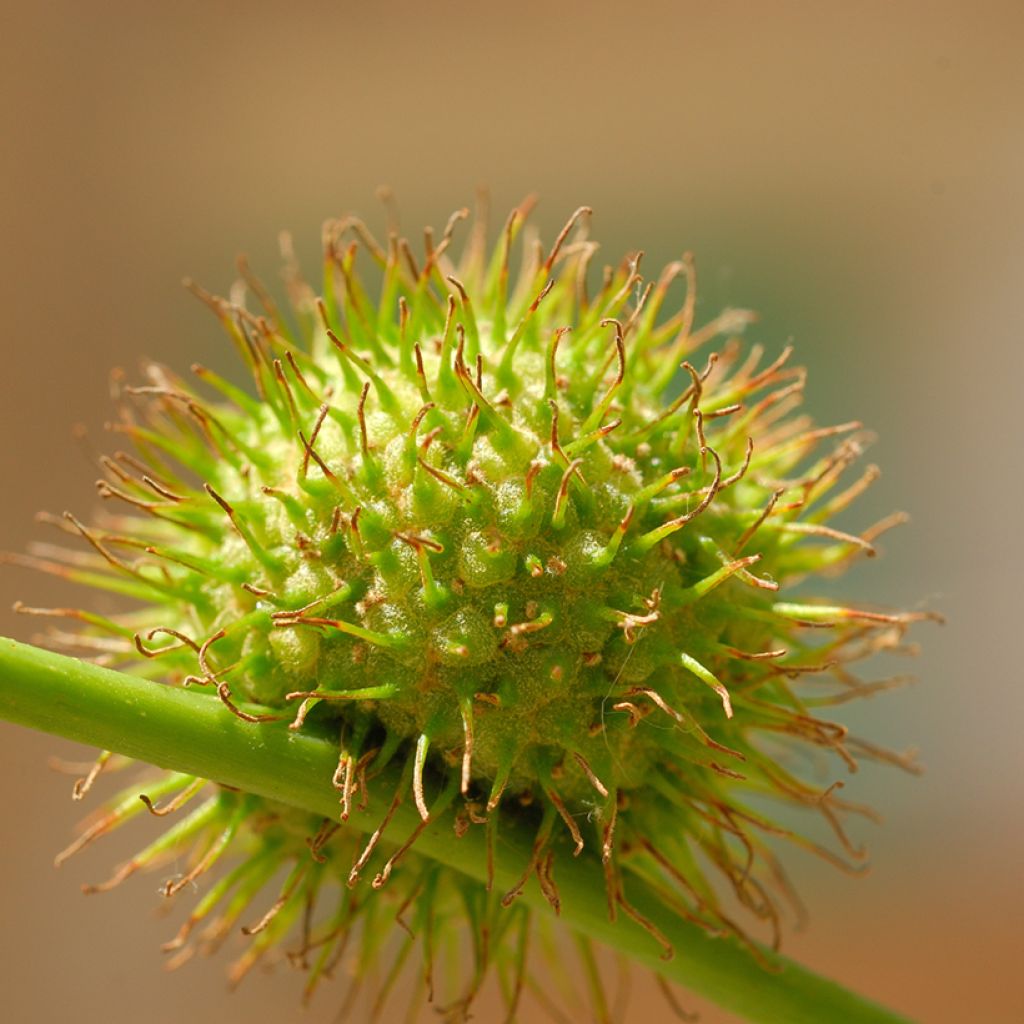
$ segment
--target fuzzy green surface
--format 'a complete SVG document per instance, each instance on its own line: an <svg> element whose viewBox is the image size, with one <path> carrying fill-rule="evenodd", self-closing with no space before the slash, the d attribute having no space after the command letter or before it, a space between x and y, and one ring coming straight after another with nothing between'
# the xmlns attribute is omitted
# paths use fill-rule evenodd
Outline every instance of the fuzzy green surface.
<svg viewBox="0 0 1024 1024"><path fill-rule="evenodd" d="M69 515L61 525L86 540L91 552L34 559L41 568L140 599L139 610L110 620L85 611L26 609L85 621L77 642L107 663L174 684L209 687L252 728L281 717L331 730L340 738L336 783L343 822L357 798L389 804L372 780L391 763L404 765L404 787L393 799L428 819L431 792L462 807L459 828L484 827L490 844L502 819L537 836L522 884L533 872L548 903L560 904L551 859L587 848L600 860L609 911L635 913L624 896L623 871L645 880L683 915L711 933L746 937L729 904L744 907L778 936L781 905L793 896L767 838L782 837L855 871L864 854L846 835L843 818L867 811L802 778L794 750L813 749L852 771L862 756L914 767L820 716L818 710L886 687L854 675L855 663L878 651L901 652L911 616L787 598L785 589L874 553L873 540L890 522L854 536L827 525L875 478L875 470L844 480L863 448L859 423L819 429L797 413L804 373L733 336L753 319L738 310L696 327L694 266L688 256L645 285L635 255L595 279L587 211L578 210L550 250L522 231L527 209L519 208L489 254L477 224L459 260L450 256L458 214L420 260L396 236L381 246L355 218L326 226L322 297L288 264L289 311L284 312L248 271L229 301L195 289L215 313L253 378L247 391L198 366L199 387L154 364L143 387L127 387L119 429L135 446L106 460L99 490L113 511L91 528ZM818 812L839 853L763 817L764 797ZM356 275L358 249L367 251L379 298ZM522 269L509 270L519 239Z"/></svg>

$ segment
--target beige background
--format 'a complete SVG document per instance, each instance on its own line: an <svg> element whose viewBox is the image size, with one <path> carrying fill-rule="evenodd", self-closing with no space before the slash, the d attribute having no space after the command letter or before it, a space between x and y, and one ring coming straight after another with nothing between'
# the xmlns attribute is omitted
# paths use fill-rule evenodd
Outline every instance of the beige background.
<svg viewBox="0 0 1024 1024"><path fill-rule="evenodd" d="M537 189L549 231L582 201L595 206L594 230L609 257L642 246L652 267L690 247L698 254L705 315L730 302L765 312L756 334L776 350L791 335L811 372L810 409L824 422L864 417L882 436L873 454L886 473L852 522L902 506L915 522L888 540L886 559L860 568L848 581L855 594L944 609L949 626L922 632L921 685L853 713L876 738L921 746L929 772L922 780L866 771L851 791L882 808L888 823L870 834L876 870L856 882L795 858L790 861L813 912L811 929L788 944L793 955L927 1022L1024 1020L1019 951L1024 843L1020 750L1021 431L1024 126L1023 20L1017 3L615 3L392 4L24 3L0 12L0 287L1 547L18 551L42 532L31 520L37 508L91 510L93 472L69 439L71 425L84 422L103 446L108 369L151 354L184 369L194 358L229 366L216 326L177 284L187 272L217 290L230 284L235 253L244 250L273 277L276 230L289 226L312 260L322 219L355 208L377 219L372 189L383 181L396 187L409 230L469 201L477 182L490 183L499 207ZM4 1019L20 1021L332 1020L331 997L300 1014L295 977L258 978L228 997L220 963L193 963L175 977L163 974L157 947L173 926L154 917L156 880L145 878L101 899L77 894L128 848L115 841L54 873L49 863L80 813L46 763L50 753L77 754L60 742L0 725L0 968ZM18 596L39 605L73 596L45 579L7 568L0 572L0 631L27 639L31 625L5 611ZM667 1020L667 1012L638 985L629 1021Z"/></svg>

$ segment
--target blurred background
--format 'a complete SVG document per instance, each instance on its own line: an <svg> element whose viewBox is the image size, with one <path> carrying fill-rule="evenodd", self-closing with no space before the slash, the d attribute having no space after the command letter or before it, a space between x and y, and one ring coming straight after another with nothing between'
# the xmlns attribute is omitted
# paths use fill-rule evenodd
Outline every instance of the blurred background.
<svg viewBox="0 0 1024 1024"><path fill-rule="evenodd" d="M178 284L187 273L214 291L229 288L240 251L269 279L277 274L276 232L287 226L312 266L323 219L353 210L382 227L375 186L393 186L407 231L442 222L486 183L498 212L535 190L548 238L581 202L594 206L593 231L607 260L642 247L648 272L687 249L697 253L702 317L734 304L762 311L751 336L776 351L791 338L810 373L809 410L823 423L863 418L881 437L871 454L885 474L850 522L863 527L898 506L914 521L886 538L884 558L858 566L846 583L856 597L945 611L949 625L918 629L920 684L845 715L880 742L921 748L925 777L866 770L845 792L882 810L886 825L857 831L872 847L873 873L856 881L798 856L787 860L811 911L810 928L786 941L789 954L922 1021L1024 1021L1019 952L1024 848L1019 637L1020 620L1024 333L1020 287L1024 216L1024 11L1014 2L759 3L741 2L303 4L48 2L0 12L0 229L2 549L19 551L46 532L32 521L37 509L92 511L94 471L70 435L80 422L105 450L109 370L152 356L183 370L195 359L228 365L215 321ZM55 872L50 863L83 810L69 800L70 781L46 768L51 754L83 760L88 752L0 724L0 940L5 1018L17 1021L333 1020L337 1005L328 992L302 1013L299 978L285 969L227 994L223 958L165 975L157 947L177 926L155 917L157 878L143 878L103 897L81 897L80 883L99 880L141 837L106 842ZM0 632L28 640L34 624L7 611L17 597L38 605L69 603L73 590L19 569L0 569ZM629 1021L670 1019L637 978ZM708 1024L729 1019L703 1007Z"/></svg>

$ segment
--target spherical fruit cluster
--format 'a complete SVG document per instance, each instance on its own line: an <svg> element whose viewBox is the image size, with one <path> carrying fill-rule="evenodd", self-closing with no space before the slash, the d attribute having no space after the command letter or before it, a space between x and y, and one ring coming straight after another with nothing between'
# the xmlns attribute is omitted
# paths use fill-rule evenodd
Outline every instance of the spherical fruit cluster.
<svg viewBox="0 0 1024 1024"><path fill-rule="evenodd" d="M771 362L733 337L753 318L736 310L696 327L694 269L688 255L645 284L637 253L594 279L587 209L577 210L549 249L526 229L526 204L513 211L490 254L479 219L459 260L452 257L461 210L420 257L396 233L382 246L355 217L326 225L323 294L317 297L288 259L289 311L282 310L246 267L230 300L193 289L217 316L253 378L250 391L196 365L201 390L154 364L143 387L126 387L120 430L135 447L105 459L99 493L115 510L91 528L68 514L60 525L84 539L92 553L47 557L44 568L139 599L139 609L113 618L67 610L87 627L64 641L169 683L213 689L233 713L254 724L289 716L295 729L331 727L340 737L337 785L342 823L356 800L390 802L373 787L376 771L397 758L408 764L394 801L411 800L424 822L456 802L456 826L494 829L501 818L523 821L537 834L529 874L557 908L554 853L592 849L604 864L609 906L630 911L622 876L633 870L665 887L683 911L712 930L736 932L722 890L706 877L715 868L739 902L773 924L779 915L768 882L783 877L764 836L782 835L838 861L836 854L764 817L762 795L817 809L855 861L840 818L858 808L799 777L787 754L799 745L837 755L851 770L860 756L901 761L816 715L819 709L878 689L855 678L850 664L880 649L899 650L910 617L782 597L783 587L874 552L873 540L893 519L856 536L827 525L875 478L874 467L846 485L842 475L862 451L858 423L818 429L794 412L805 380L785 350ZM399 836L366 840L326 823L308 850L297 813L184 776L168 776L149 790L179 806L205 788L214 795L116 878L195 844L190 882L227 851L243 855L189 917L178 945L209 915L216 940L286 857L295 864L243 967L279 938L328 878L343 874L353 886L377 857L376 888L390 878L431 946L438 932L443 888L493 918L490 957L518 947L508 923L515 889L492 906L477 885L415 855ZM303 947L325 950L311 971L315 981L371 901L352 898ZM75 844L114 827L137 805L133 792ZM380 292L376 302L355 269L358 252L368 255ZM664 313L677 279L686 294L680 309ZM510 269L516 240L523 242L519 275Z"/></svg>

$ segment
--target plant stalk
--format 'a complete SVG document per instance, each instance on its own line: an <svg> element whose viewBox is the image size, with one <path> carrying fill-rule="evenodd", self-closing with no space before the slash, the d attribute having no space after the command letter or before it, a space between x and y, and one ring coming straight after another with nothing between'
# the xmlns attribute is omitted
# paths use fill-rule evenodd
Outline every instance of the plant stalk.
<svg viewBox="0 0 1024 1024"><path fill-rule="evenodd" d="M234 787L332 819L338 815L338 795L331 784L339 749L329 739L307 733L290 731L284 723L249 724L232 715L214 695L162 685L0 637L0 719ZM734 939L709 937L703 930L678 916L641 880L631 876L625 883L629 902L661 931L676 951L672 960L663 960L661 946L638 924L621 911L615 923L608 919L603 874L597 858L583 855L559 873L563 920L582 934L598 940L749 1021L794 1024L896 1024L907 1019L767 950L763 954L773 969L764 968ZM457 839L449 816L443 816L420 835L416 850L485 883L486 859L482 829L472 829ZM510 889L530 856L532 837L503 824L501 851L495 862L495 885ZM416 809L408 801L398 807L387 832L398 842L420 823ZM347 825L367 833L378 828L380 806L361 812L354 808ZM539 888L529 885L521 897L541 912L552 912ZM398 767L382 772L380 787L398 786Z"/></svg>

